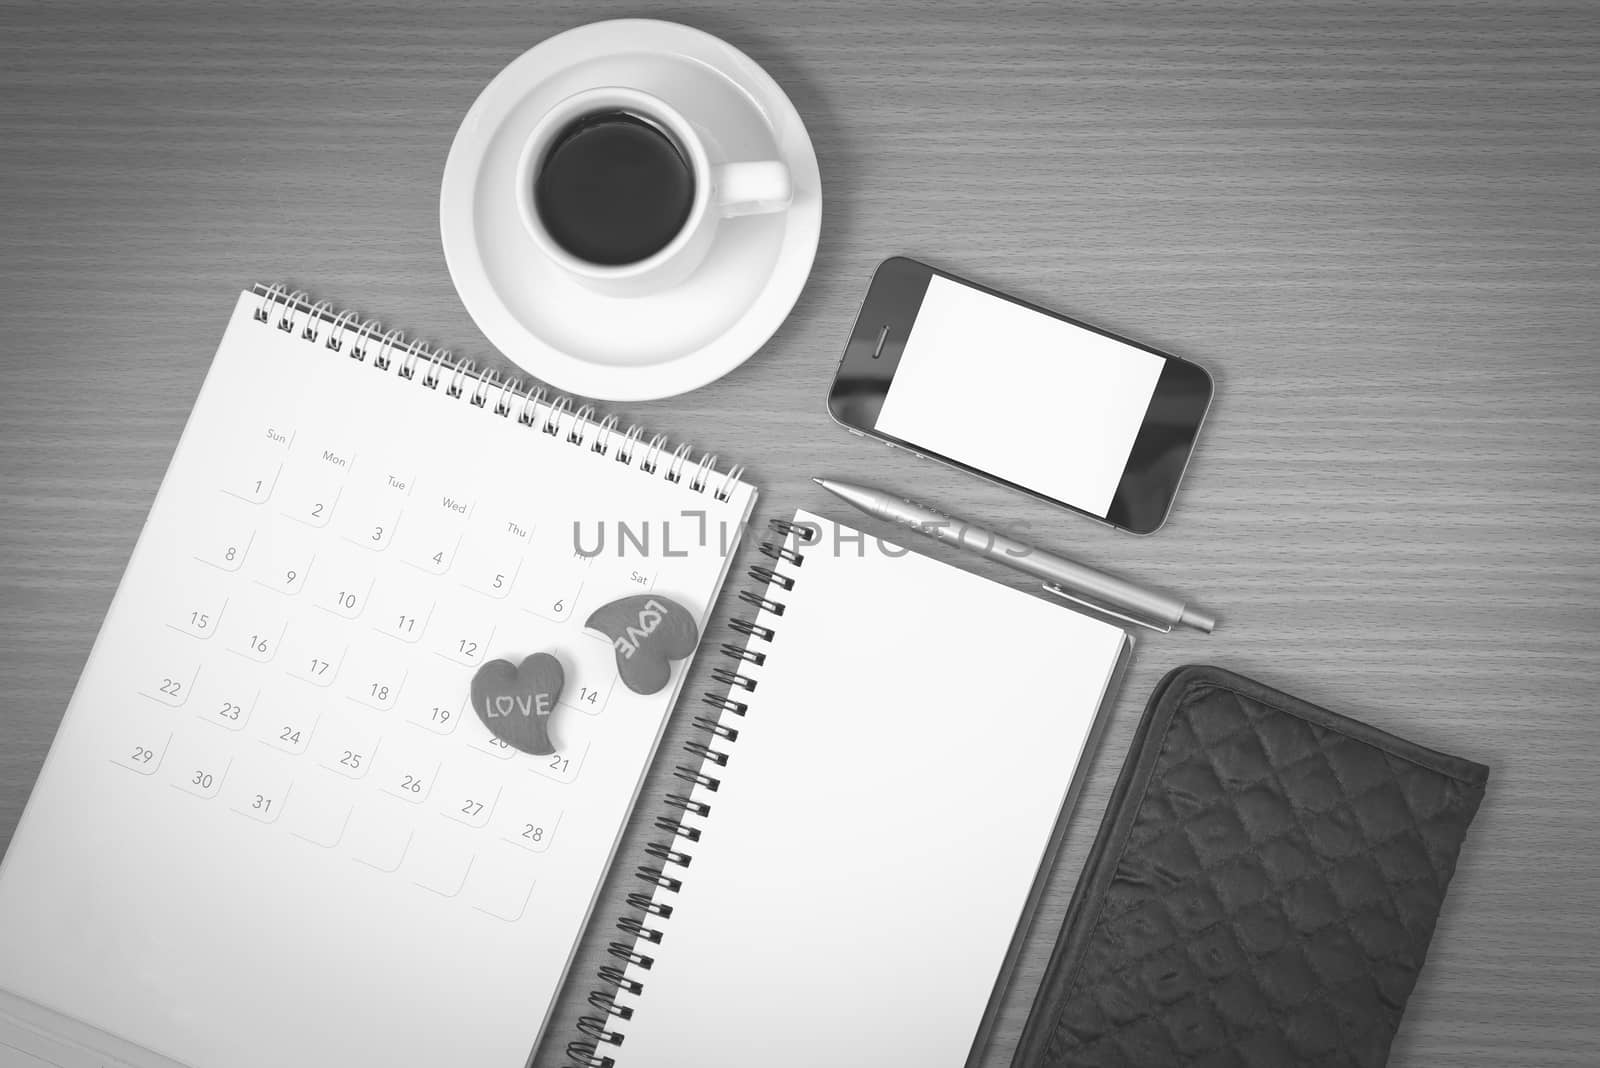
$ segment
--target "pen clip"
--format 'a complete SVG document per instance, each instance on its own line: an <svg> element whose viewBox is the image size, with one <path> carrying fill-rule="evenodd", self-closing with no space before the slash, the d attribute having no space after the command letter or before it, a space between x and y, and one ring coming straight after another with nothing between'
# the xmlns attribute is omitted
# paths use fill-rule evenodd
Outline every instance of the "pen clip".
<svg viewBox="0 0 1600 1068"><path fill-rule="evenodd" d="M1087 608L1093 611L1134 625L1144 627L1159 633L1172 633L1172 625L1161 626L1120 612L1072 594L1057 584L1047 583L1042 587L1045 591Z"/></svg>

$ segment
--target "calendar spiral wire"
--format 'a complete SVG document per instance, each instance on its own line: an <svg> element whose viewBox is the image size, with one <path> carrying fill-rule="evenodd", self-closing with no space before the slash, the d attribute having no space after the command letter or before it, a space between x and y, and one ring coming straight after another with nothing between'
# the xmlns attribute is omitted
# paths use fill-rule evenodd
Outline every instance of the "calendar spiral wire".
<svg viewBox="0 0 1600 1068"><path fill-rule="evenodd" d="M437 349L348 310L336 311L333 304L282 284L256 285L252 291L258 299L253 320L385 372L434 390L482 409L650 475L657 475L698 493L710 492L717 501L728 501L745 470L740 464L719 472L717 454L703 454L696 461L687 442L670 449L665 434L644 439L644 429L635 424L619 432L620 420L614 415L599 417L596 407L535 384L524 385L520 378L503 378L499 372L453 356L448 349Z"/></svg>
<svg viewBox="0 0 1600 1068"><path fill-rule="evenodd" d="M722 769L730 764L739 735L739 723L751 708L741 695L756 690L768 652L759 646L771 646L779 629L742 616L731 621L730 627L747 638L744 644L724 643L718 651L734 663L716 668L712 674L727 690L706 692L701 700L717 714L694 716L692 726L703 734L680 747L691 760L674 766L673 776L688 785L685 792L667 794L665 803L678 814L657 818L653 825L668 837L645 845L646 861L632 873L647 889L627 895L628 907L644 915L619 917L614 926L627 938L608 943L606 953L615 961L596 970L603 987L588 992L587 1002L596 1012L578 1019L581 1038L567 1044L567 1059L578 1068L615 1068L616 1060L605 1047L621 1047L626 1036L620 1027L633 1017L636 1007L627 1000L640 998L648 982L636 973L650 971L656 961L656 948L666 942L673 906L670 899L680 891L714 804L694 796L695 792L715 793L722 784ZM760 543L759 552L786 568L801 568L805 558L803 549L819 536L813 527L777 519L768 522L777 539ZM741 599L771 616L781 616L786 605L772 596L793 589L797 577L791 572L756 564L747 572L765 591L741 590Z"/></svg>

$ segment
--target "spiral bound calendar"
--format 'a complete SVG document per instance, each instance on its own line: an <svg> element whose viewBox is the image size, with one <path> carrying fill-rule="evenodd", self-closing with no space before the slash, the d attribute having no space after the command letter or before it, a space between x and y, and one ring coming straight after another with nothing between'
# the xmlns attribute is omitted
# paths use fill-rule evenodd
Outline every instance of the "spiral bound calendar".
<svg viewBox="0 0 1600 1068"><path fill-rule="evenodd" d="M703 628L756 495L737 469L543 391L526 389L303 294L263 286L241 296L0 871L1 1055L32 1034L51 1063L115 1063L264 1068L292 1065L524 1065L536 1044L688 666L679 660L664 691L644 697L619 684L612 644L583 625L591 610L622 595L659 591L686 606ZM558 656L567 673L549 728L556 753L537 757L506 748L480 723L467 698L478 665L542 651Z"/></svg>
<svg viewBox="0 0 1600 1068"><path fill-rule="evenodd" d="M1132 642L1121 628L799 511L759 547L770 563L750 569L760 588L740 591L746 615L732 624L747 640L721 648L732 662L713 673L727 690L704 696L714 714L695 719L702 738L688 744L675 772L683 785L635 872L641 883L600 976L568 1059L584 1068L896 1065L951 1068L976 1062L1081 781L1084 755L1092 748Z"/></svg>

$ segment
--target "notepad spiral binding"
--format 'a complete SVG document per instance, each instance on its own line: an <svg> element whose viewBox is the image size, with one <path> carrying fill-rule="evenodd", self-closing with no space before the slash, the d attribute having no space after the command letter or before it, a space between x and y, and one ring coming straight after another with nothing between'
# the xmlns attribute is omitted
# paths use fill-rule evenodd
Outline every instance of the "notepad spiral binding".
<svg viewBox="0 0 1600 1068"><path fill-rule="evenodd" d="M338 312L328 300L312 301L308 293L279 284L255 285L252 292L261 299L253 314L254 320L373 367L437 391L443 383L445 394L520 423L650 475L661 474L667 481L682 484L688 472L688 489L705 493L720 473L722 477L711 495L726 502L745 470L741 464L719 473L716 454L702 454L697 464L691 460L692 446L683 442L667 453L667 435L654 434L646 442L643 428L635 423L619 431L620 421L614 414L599 418L594 404L575 405L574 399L539 386L524 388L520 378L503 378L493 369L478 369L472 361L454 359L449 350L434 349L396 329L385 329L376 319L364 319L348 310Z"/></svg>
<svg viewBox="0 0 1600 1068"><path fill-rule="evenodd" d="M585 1037L567 1044L568 1061L580 1068L614 1068L617 1061L600 1047L622 1045L625 1036L612 1022L632 1019L634 1007L621 1001L622 996L639 998L646 984L626 974L629 966L648 972L656 960L640 947L661 945L674 907L660 898L679 893L684 883L677 873L689 869L693 856L683 848L699 841L712 805L692 797L694 786L713 793L721 786L720 769L728 765L732 752L712 743L736 744L740 730L725 720L748 714L749 702L734 698L734 691L752 692L759 681L746 673L746 664L759 669L769 654L751 646L773 644L777 629L747 618L734 618L729 625L748 640L744 646L724 642L719 651L736 664L714 668L713 677L727 688L725 692L706 691L701 700L716 711L716 717L696 715L692 725L706 736L683 744L682 749L692 760L675 765L673 775L690 787L686 793L668 793L666 801L680 815L659 817L653 825L668 838L648 844L643 851L654 863L641 864L633 874L650 889L628 894L627 905L646 914L643 919L625 915L614 926L632 941L610 941L606 953L620 964L600 966L596 974L604 986L589 993L587 1001L599 1014L581 1016L577 1028ZM763 587L739 591L739 600L771 616L781 617L787 605L776 597L794 588L796 576L777 568L801 568L806 555L789 544L791 537L798 547L811 544L820 534L815 528L775 518L768 523L779 539L760 542L759 552L773 561L773 566L753 565L747 573Z"/></svg>

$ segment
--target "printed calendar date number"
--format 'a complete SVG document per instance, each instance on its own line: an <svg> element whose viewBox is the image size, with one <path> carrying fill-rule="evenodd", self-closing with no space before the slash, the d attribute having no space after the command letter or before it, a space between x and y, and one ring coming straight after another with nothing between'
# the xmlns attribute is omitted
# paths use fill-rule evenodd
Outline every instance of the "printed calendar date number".
<svg viewBox="0 0 1600 1068"><path fill-rule="evenodd" d="M542 842L545 832L543 827L532 824L526 824L521 836L522 838L532 842Z"/></svg>
<svg viewBox="0 0 1600 1068"><path fill-rule="evenodd" d="M133 762L140 764L147 764L153 761L155 755L153 751L147 747L143 746L136 746L130 758Z"/></svg>

